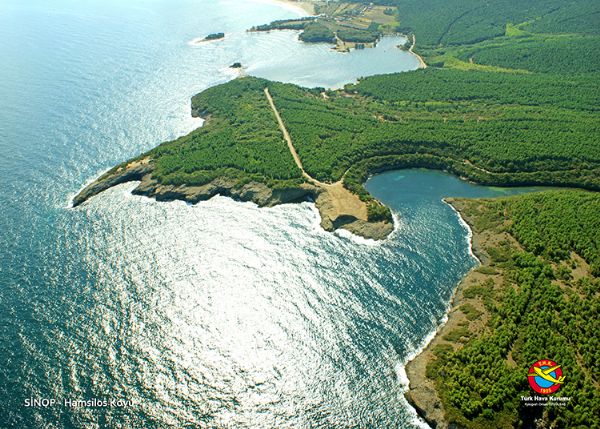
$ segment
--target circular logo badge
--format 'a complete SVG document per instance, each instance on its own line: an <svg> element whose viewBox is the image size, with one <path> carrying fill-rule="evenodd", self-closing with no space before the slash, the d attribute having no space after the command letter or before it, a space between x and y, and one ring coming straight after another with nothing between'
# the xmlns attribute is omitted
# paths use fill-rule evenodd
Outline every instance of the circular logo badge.
<svg viewBox="0 0 600 429"><path fill-rule="evenodd" d="M529 383L533 390L538 393L546 395L551 394L557 391L563 383L565 378L560 365L553 361L545 359L547 360L540 360L534 363L530 368L527 376Z"/></svg>

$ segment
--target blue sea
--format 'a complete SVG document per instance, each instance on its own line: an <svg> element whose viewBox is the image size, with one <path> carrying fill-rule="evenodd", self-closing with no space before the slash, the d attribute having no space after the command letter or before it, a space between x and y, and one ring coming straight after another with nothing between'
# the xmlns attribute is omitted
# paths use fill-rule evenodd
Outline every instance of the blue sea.
<svg viewBox="0 0 600 429"><path fill-rule="evenodd" d="M0 4L0 376L0 428L396 428L424 427L403 397L406 386L404 363L421 348L442 321L457 282L476 263L469 251L466 227L441 198L447 196L491 196L508 194L508 190L477 187L440 172L417 170L390 172L369 179L368 189L392 208L398 225L390 239L377 244L343 233L330 234L320 229L318 213L310 202L264 209L220 196L193 206L180 202L161 203L129 193L136 183L117 186L73 210L69 201L84 184L115 164L201 126L201 121L190 118L190 96L237 76L228 66L239 60L248 74L309 86L337 87L370 74L416 69L418 61L395 47L403 38L386 38L376 49L340 54L323 45L302 45L294 32L246 33L250 26L300 15L298 10L277 3L230 0L3 0ZM226 32L225 40L197 45L191 41L214 32Z"/></svg>

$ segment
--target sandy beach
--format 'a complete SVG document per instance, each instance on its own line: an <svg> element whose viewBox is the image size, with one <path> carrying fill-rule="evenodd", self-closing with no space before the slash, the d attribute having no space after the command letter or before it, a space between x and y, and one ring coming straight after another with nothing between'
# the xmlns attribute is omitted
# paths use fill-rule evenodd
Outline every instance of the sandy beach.
<svg viewBox="0 0 600 429"><path fill-rule="evenodd" d="M315 15L314 3L308 1L282 0L251 0L258 3L265 3L276 4L285 9L296 13L301 16L311 15Z"/></svg>
<svg viewBox="0 0 600 429"><path fill-rule="evenodd" d="M416 43L416 37L413 33L412 38L412 43L408 51L409 52L415 56L419 60L419 64L418 68L422 69L427 68L427 65L421 56L422 55L417 54L414 50Z"/></svg>

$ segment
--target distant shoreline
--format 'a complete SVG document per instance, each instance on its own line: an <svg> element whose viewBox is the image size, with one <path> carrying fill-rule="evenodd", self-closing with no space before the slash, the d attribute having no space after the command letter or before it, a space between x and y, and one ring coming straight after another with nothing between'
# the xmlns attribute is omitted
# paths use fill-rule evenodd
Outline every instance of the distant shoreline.
<svg viewBox="0 0 600 429"><path fill-rule="evenodd" d="M414 50L416 43L416 38L415 34L412 34L412 43L408 51L410 53L415 56L418 59L419 63L418 69L424 69L428 67L422 56L414 52ZM407 39L409 38L409 35L406 35Z"/></svg>
<svg viewBox="0 0 600 429"><path fill-rule="evenodd" d="M269 3L281 6L285 9L294 11L300 15L304 16L309 15L314 15L315 11L314 4L309 1L283 0L254 0L252 1L263 3Z"/></svg>
<svg viewBox="0 0 600 429"><path fill-rule="evenodd" d="M281 6L285 9L292 10L298 13L302 16L312 16L316 15L315 7L313 2L304 0L253 0L257 2L266 2ZM416 36L414 34L407 33L409 34L397 34L410 40L412 35L412 44L406 51L413 55L419 62L417 69L424 69L428 67L422 56L415 52L414 51L416 43ZM353 42L345 42L338 39L336 46L333 49L344 53L356 48L357 43ZM364 43L363 45L373 48L377 43Z"/></svg>

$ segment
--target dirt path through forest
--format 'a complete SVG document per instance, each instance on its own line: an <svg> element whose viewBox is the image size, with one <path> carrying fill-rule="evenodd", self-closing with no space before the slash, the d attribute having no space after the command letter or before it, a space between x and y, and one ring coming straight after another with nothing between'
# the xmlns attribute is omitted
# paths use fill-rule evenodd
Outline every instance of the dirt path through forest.
<svg viewBox="0 0 600 429"><path fill-rule="evenodd" d="M304 178L312 184L325 190L319 197L318 204L320 208L322 216L326 214L332 221L342 216L350 216L360 220L367 220L368 216L366 204L355 194L351 192L343 186L343 178L334 183L325 183L318 180L309 175L305 170L301 160L294 146L289 133L276 107L268 88L264 88L264 93L275 116L281 131L296 164L301 171ZM326 213L322 213L324 208Z"/></svg>

